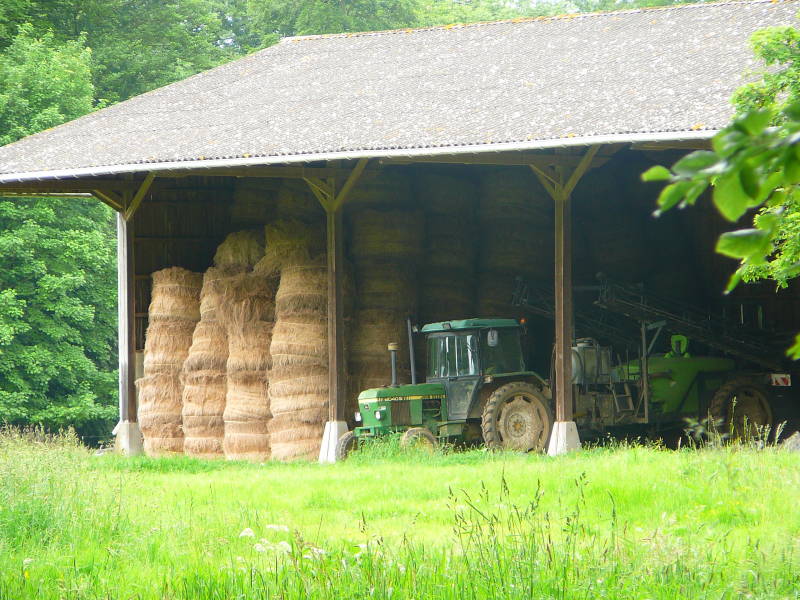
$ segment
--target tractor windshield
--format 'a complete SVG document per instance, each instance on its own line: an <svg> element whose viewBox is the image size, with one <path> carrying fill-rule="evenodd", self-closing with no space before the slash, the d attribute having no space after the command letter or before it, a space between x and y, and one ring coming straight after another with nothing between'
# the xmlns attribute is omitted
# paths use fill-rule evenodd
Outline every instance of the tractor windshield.
<svg viewBox="0 0 800 600"><path fill-rule="evenodd" d="M489 331L482 332L482 352L484 371L486 375L521 372L525 370L522 354L519 332L516 328L496 329L496 344L490 346L488 338Z"/></svg>
<svg viewBox="0 0 800 600"><path fill-rule="evenodd" d="M428 337L428 378L442 378L473 375L478 374L477 335L473 332L467 333Z"/></svg>

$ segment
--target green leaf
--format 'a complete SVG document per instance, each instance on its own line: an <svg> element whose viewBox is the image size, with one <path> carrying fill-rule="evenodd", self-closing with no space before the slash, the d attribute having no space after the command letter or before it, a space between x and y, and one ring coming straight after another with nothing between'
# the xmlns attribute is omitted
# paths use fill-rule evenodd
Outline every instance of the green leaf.
<svg viewBox="0 0 800 600"><path fill-rule="evenodd" d="M713 195L713 202L721 214L729 221L734 222L738 220L746 211L750 204L750 198L743 189L741 181L737 173L735 172L719 178L715 185Z"/></svg>
<svg viewBox="0 0 800 600"><path fill-rule="evenodd" d="M696 174L697 172L711 167L720 161L719 157L714 152L706 151L696 151L689 154L681 159L673 165L673 171L680 175L687 175L691 176Z"/></svg>
<svg viewBox="0 0 800 600"><path fill-rule="evenodd" d="M730 128L726 128L712 138L712 146L714 151L722 158L726 158L738 150L744 144L748 141L747 136L740 131Z"/></svg>
<svg viewBox="0 0 800 600"><path fill-rule="evenodd" d="M735 288L741 280L742 275L739 269L738 269L731 275L724 291L725 294L728 294L735 289Z"/></svg>
<svg viewBox="0 0 800 600"><path fill-rule="evenodd" d="M662 212L669 210L679 203L684 198L684 194L692 184L684 181L684 182L673 183L664 188L659 196L658 201L659 211Z"/></svg>
<svg viewBox="0 0 800 600"><path fill-rule="evenodd" d="M658 165L652 167L642 174L642 181L650 182L651 181L662 181L671 179L672 175L670 171L666 168L662 166Z"/></svg>
<svg viewBox="0 0 800 600"><path fill-rule="evenodd" d="M757 198L759 194L760 182L758 175L755 169L745 164L739 171L739 176L742 188L747 195L752 199Z"/></svg>
<svg viewBox="0 0 800 600"><path fill-rule="evenodd" d="M759 229L744 229L725 233L720 236L716 246L716 251L721 254L731 257L741 259L746 259L752 257L764 256L768 252L770 245L770 237L767 231Z"/></svg>
<svg viewBox="0 0 800 600"><path fill-rule="evenodd" d="M798 334L795 339L794 343L787 351L787 356L795 360L800 359L800 334Z"/></svg>
<svg viewBox="0 0 800 600"><path fill-rule="evenodd" d="M755 136L761 134L768 125L772 119L772 111L766 109L747 112L742 118L737 120L737 124L741 125L750 135Z"/></svg>
<svg viewBox="0 0 800 600"><path fill-rule="evenodd" d="M800 102L795 102L786 106L782 111L784 115L793 121L800 121Z"/></svg>

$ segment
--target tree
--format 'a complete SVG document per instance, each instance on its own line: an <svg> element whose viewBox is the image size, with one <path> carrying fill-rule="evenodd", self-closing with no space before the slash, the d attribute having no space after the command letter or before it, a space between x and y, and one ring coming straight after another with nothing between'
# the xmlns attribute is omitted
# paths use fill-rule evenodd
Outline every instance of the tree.
<svg viewBox="0 0 800 600"><path fill-rule="evenodd" d="M22 26L19 34L0 57L0 145L9 143L24 136L53 126L87 113L93 108L93 90L91 83L90 61L91 52L83 46L83 38L61 44L56 43L52 34L47 34L39 38L35 37L30 26Z"/></svg>

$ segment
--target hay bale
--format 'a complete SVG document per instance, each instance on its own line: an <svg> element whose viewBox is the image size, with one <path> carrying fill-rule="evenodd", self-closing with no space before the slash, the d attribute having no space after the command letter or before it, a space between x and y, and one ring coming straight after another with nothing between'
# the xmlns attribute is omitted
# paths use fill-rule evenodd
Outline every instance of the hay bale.
<svg viewBox="0 0 800 600"><path fill-rule="evenodd" d="M358 303L360 309L370 309L393 310L410 314L416 311L417 303L417 286L416 269L412 266L405 264L385 264L363 263L356 266L356 287L358 291Z"/></svg>
<svg viewBox="0 0 800 600"><path fill-rule="evenodd" d="M398 210L365 210L352 214L350 221L350 249L351 255L357 264L365 262L380 263L400 263L417 261L421 255L421 246L424 229L424 216L420 211Z"/></svg>
<svg viewBox="0 0 800 600"><path fill-rule="evenodd" d="M236 276L245 272L248 268L242 266L238 267L229 267L223 268L213 267L209 267L204 274L202 288L200 294L200 318L204 321L213 321L218 320L217 310L225 301L227 291Z"/></svg>
<svg viewBox="0 0 800 600"><path fill-rule="evenodd" d="M270 438L267 421L225 421L225 435L223 445L224 454L227 460L244 460L252 462L263 462L269 459L271 454L270 443Z"/></svg>
<svg viewBox="0 0 800 600"><path fill-rule="evenodd" d="M273 321L252 321L233 326L229 330L229 339L227 369L228 373L236 373L242 371L266 371L271 367L270 345L273 327Z"/></svg>
<svg viewBox="0 0 800 600"><path fill-rule="evenodd" d="M411 199L411 178L407 169L386 167L378 171L367 170L363 173L357 184L351 191L346 207L360 210L366 208L380 208L387 209L408 206Z"/></svg>
<svg viewBox="0 0 800 600"><path fill-rule="evenodd" d="M280 282L276 295L276 314L279 318L310 314L323 316L327 314L327 293L328 289L327 272L327 266L324 261L317 259L304 264L296 264L287 266L281 271Z"/></svg>
<svg viewBox="0 0 800 600"><path fill-rule="evenodd" d="M319 223L325 221L325 214L319 201L305 181L294 179L283 179L277 196L276 215L279 219L292 218L308 223Z"/></svg>
<svg viewBox="0 0 800 600"><path fill-rule="evenodd" d="M276 281L254 272L246 272L232 275L221 280L218 285L225 301L225 310L219 311L218 318L229 328L255 321L270 321L274 320Z"/></svg>
<svg viewBox="0 0 800 600"><path fill-rule="evenodd" d="M261 227L265 223L270 221L274 216L279 187L279 181L265 178L254 179L248 178L238 178L235 182L233 197L233 203L231 207L231 223L233 227Z"/></svg>
<svg viewBox="0 0 800 600"><path fill-rule="evenodd" d="M351 358L355 361L385 360L385 364L389 365L388 343L394 342L399 344L398 363L401 368L408 368L407 331L406 317L404 313L388 310L363 309L356 312L353 321L352 335L349 346Z"/></svg>
<svg viewBox="0 0 800 600"><path fill-rule="evenodd" d="M268 398L267 373L262 371L242 371L227 374L227 387L226 404L223 417L226 423L230 421L246 422L267 421L271 416Z"/></svg>
<svg viewBox="0 0 800 600"><path fill-rule="evenodd" d="M187 455L205 458L222 456L222 445L224 433L224 423L223 416L226 403L226 376L224 371L214 370L199 370L184 373L182 377L183 386L182 395L182 418L184 437L184 451Z"/></svg>
<svg viewBox="0 0 800 600"><path fill-rule="evenodd" d="M196 323L192 321L176 320L178 321L154 320L149 322L145 338L144 361L144 376L166 373L178 374L182 370L184 362L188 356Z"/></svg>
<svg viewBox="0 0 800 600"><path fill-rule="evenodd" d="M447 320L472 318L475 314L475 279L472 273L450 269L440 270L431 268L423 271L420 280L420 288L425 291L420 295L419 315L422 324Z"/></svg>
<svg viewBox="0 0 800 600"><path fill-rule="evenodd" d="M296 410L277 415L272 420L269 426L271 445L271 452L274 459L286 461L297 460L313 460L318 457L325 423L327 419L327 408L309 408L311 409Z"/></svg>
<svg viewBox="0 0 800 600"><path fill-rule="evenodd" d="M252 268L264 255L264 242L263 233L258 230L244 230L230 233L218 248L214 257L214 266L225 268L239 268L243 267Z"/></svg>
<svg viewBox="0 0 800 600"><path fill-rule="evenodd" d="M279 318L275 323L272 334L270 352L273 368L288 366L304 366L309 367L318 366L327 367L328 359L327 322L317 317L299 316L284 318Z"/></svg>
<svg viewBox="0 0 800 600"><path fill-rule="evenodd" d="M484 272L479 274L478 279L477 312L482 318L491 318L495 317L506 318L514 318L518 316L519 309L512 306L513 296L516 283L514 275L506 273Z"/></svg>
<svg viewBox="0 0 800 600"><path fill-rule="evenodd" d="M531 170L523 167L506 167L504 168L493 168L482 173L478 213L481 221L506 220L513 218L523 222L532 223L540 222L544 223L552 222L554 209L552 200L540 184Z"/></svg>
<svg viewBox="0 0 800 600"><path fill-rule="evenodd" d="M423 208L429 217L433 215L440 215L449 219L471 214L474 210L479 191L477 185L466 177L434 172L427 169L417 173L415 179L415 191L421 208Z"/></svg>
<svg viewBox="0 0 800 600"><path fill-rule="evenodd" d="M286 266L297 264L309 264L312 256L316 256L324 252L326 245L325 229L320 225L308 224L295 219L285 219L265 225L266 250L263 258L254 267L255 272L265 276L277 277Z"/></svg>
<svg viewBox="0 0 800 600"><path fill-rule="evenodd" d="M148 319L150 323L161 320L170 321L188 321L195 322L199 320L199 299L202 282L202 274L189 271L179 267L174 267L152 272L152 281L151 300L148 312Z"/></svg>
<svg viewBox="0 0 800 600"><path fill-rule="evenodd" d="M227 334L224 326L218 322L201 320L195 327L187 357L183 364L183 371L188 372L213 370L225 372L228 353L228 343Z"/></svg>
<svg viewBox="0 0 800 600"><path fill-rule="evenodd" d="M148 456L160 456L183 452L184 439L182 425L182 405L180 376L176 373L159 373L141 378L136 381L138 404L138 422L144 438L144 449Z"/></svg>
<svg viewBox="0 0 800 600"><path fill-rule="evenodd" d="M329 389L328 384L328 370L326 366L299 366L293 365L279 368L270 372L269 379L269 387L270 409L273 416L284 413L313 408L327 407Z"/></svg>

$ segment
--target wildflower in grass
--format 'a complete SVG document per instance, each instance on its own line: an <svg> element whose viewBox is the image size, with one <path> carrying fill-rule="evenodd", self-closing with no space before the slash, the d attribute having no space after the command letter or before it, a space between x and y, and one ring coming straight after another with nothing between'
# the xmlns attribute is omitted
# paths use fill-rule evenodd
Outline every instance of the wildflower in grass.
<svg viewBox="0 0 800 600"><path fill-rule="evenodd" d="M253 548L256 552L263 553L267 551L267 546L261 543L258 543L254 544Z"/></svg>
<svg viewBox="0 0 800 600"><path fill-rule="evenodd" d="M239 537L255 537L255 535L252 529L250 528L245 528L239 535Z"/></svg>
<svg viewBox="0 0 800 600"><path fill-rule="evenodd" d="M292 548L291 546L288 542L284 541L280 541L277 545L276 548L281 551L288 553L292 553Z"/></svg>
<svg viewBox="0 0 800 600"><path fill-rule="evenodd" d="M271 524L266 526L266 529L268 529L281 532L289 532L289 528L288 527L284 525L279 525Z"/></svg>
<svg viewBox="0 0 800 600"><path fill-rule="evenodd" d="M24 558L22 562L23 567L27 567L31 564L33 563L34 559L32 558Z"/></svg>

